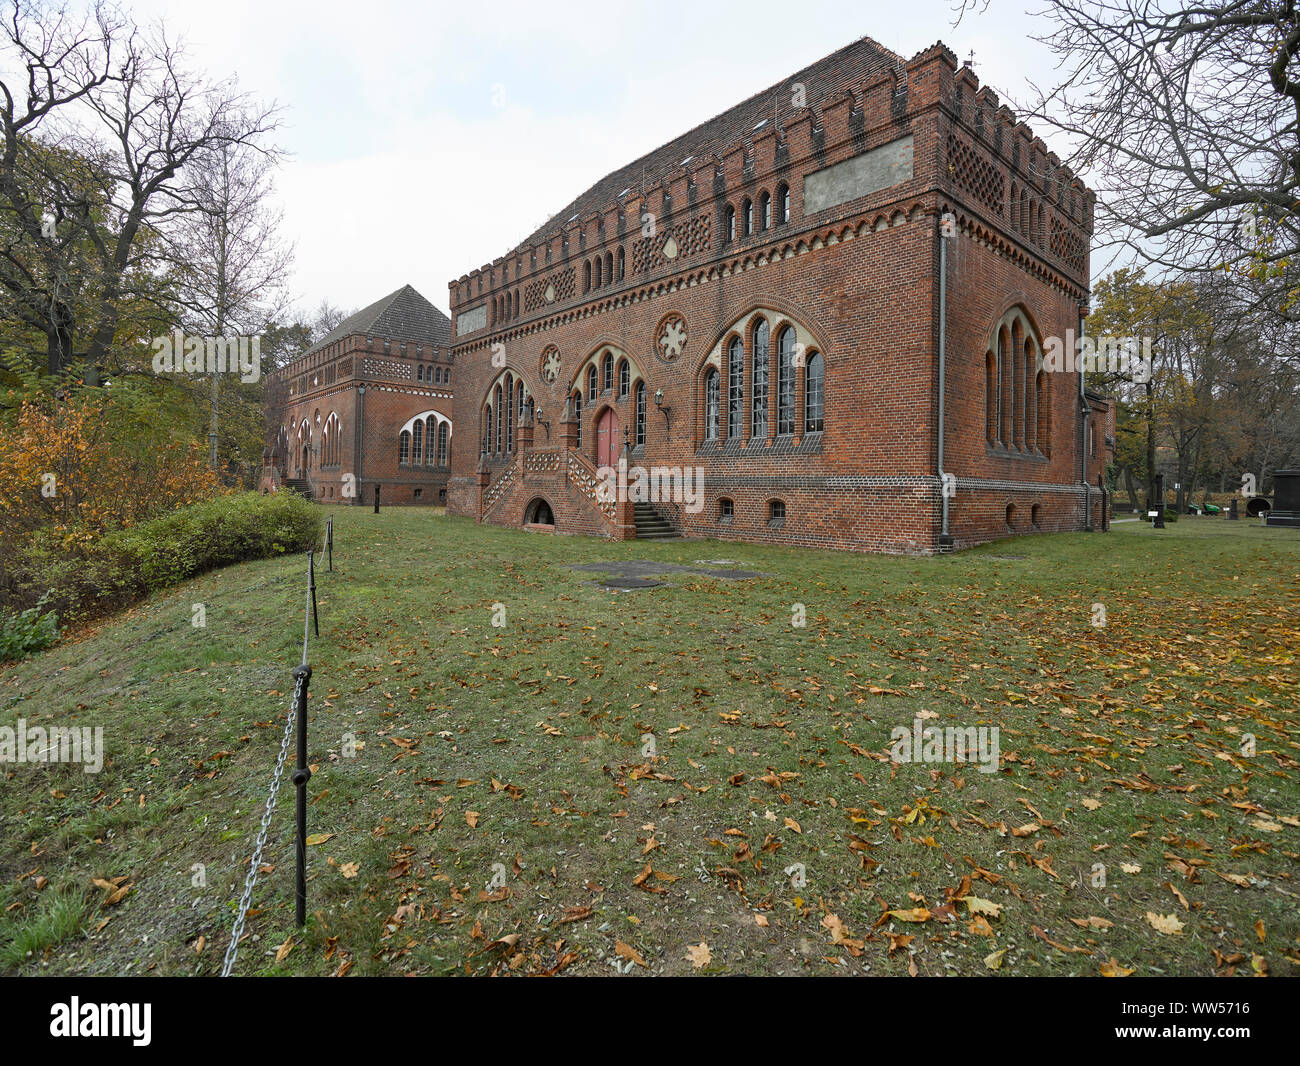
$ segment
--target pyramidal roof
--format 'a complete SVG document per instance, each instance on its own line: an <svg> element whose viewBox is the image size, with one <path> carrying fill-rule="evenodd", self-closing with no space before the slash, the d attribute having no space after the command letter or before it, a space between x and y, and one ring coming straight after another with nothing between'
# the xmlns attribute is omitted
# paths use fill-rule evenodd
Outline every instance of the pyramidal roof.
<svg viewBox="0 0 1300 1066"><path fill-rule="evenodd" d="M450 319L411 286L407 284L350 316L313 345L308 351L312 352L350 335L382 336L446 346L450 339Z"/></svg>
<svg viewBox="0 0 1300 1066"><path fill-rule="evenodd" d="M901 77L906 60L870 37L863 37L755 94L718 115L601 179L511 250L510 256L556 232L568 222L600 210L628 191L644 188L673 174L687 161L721 152L774 126L783 128L806 107L818 108L848 88L856 88L869 78L886 71ZM801 106L796 106L792 86L803 86Z"/></svg>

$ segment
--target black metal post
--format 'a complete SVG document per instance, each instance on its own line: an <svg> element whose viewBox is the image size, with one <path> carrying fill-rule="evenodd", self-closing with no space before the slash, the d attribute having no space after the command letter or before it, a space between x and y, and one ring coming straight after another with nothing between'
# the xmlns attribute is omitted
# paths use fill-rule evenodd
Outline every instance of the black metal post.
<svg viewBox="0 0 1300 1066"><path fill-rule="evenodd" d="M312 673L311 667L303 663L292 672L296 682L300 682L296 709L297 721L297 751L296 766L291 779L296 787L296 883L295 887L296 905L295 919L298 927L305 926L306 919L306 787L312 773L307 765L307 710L309 681Z"/></svg>
<svg viewBox="0 0 1300 1066"><path fill-rule="evenodd" d="M1104 474L1099 474L1098 479L1098 486L1100 495L1101 517L1101 528L1103 532L1109 532L1110 517L1109 510L1109 495L1105 486L1105 478Z"/></svg>
<svg viewBox="0 0 1300 1066"><path fill-rule="evenodd" d="M1157 474L1155 478L1156 485L1155 514L1153 521L1153 528L1161 529L1165 529L1164 514L1164 505L1165 495L1163 474Z"/></svg>
<svg viewBox="0 0 1300 1066"><path fill-rule="evenodd" d="M332 572L332 557L333 535L332 516L327 522L327 528L326 532L327 538L327 554L328 572Z"/></svg>
<svg viewBox="0 0 1300 1066"><path fill-rule="evenodd" d="M374 513L378 514L380 510L380 484L375 484L374 501Z"/></svg>
<svg viewBox="0 0 1300 1066"><path fill-rule="evenodd" d="M317 606L316 587L314 576L314 548L308 551L309 586L311 606L311 616L315 631L315 635L319 638L319 627Z"/></svg>
<svg viewBox="0 0 1300 1066"><path fill-rule="evenodd" d="M1227 517L1230 520L1239 520L1238 505L1238 500L1234 497L1230 502Z"/></svg>

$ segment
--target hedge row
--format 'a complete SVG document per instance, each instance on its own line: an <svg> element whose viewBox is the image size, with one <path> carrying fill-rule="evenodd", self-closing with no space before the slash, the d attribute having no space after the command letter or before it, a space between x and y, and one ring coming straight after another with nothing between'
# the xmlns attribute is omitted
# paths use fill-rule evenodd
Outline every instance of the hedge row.
<svg viewBox="0 0 1300 1066"><path fill-rule="evenodd" d="M305 551L320 541L324 522L318 509L298 494L285 492L272 495L249 493L219 497L183 507L167 515L111 533L75 553L46 544L37 537L5 565L3 600L12 611L28 608L42 599L61 618L78 620L109 613L199 574L240 562Z"/></svg>

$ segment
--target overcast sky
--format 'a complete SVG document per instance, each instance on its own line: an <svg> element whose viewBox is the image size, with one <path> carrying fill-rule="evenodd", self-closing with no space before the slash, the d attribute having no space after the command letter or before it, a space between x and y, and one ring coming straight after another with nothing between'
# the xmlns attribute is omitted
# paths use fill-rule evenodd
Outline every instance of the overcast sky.
<svg viewBox="0 0 1300 1066"><path fill-rule="evenodd" d="M286 237L296 245L295 297L307 312L323 299L351 311L409 282L446 312L449 281L503 254L598 178L862 35L870 36L907 58L941 39L964 60L974 50L977 75L1010 101L1030 95L1026 77L1044 85L1052 82L1053 56L1030 36L1044 34L1047 24L1010 0L993 0L988 12L968 14L955 29L951 0L911 0L905 3L768 0L629 3L564 0L554 3L461 0L454 4L388 0L294 3L277 0L223 0L208 4L160 0L123 0L141 22L162 16L171 35L184 37L193 66L214 76L237 75L241 87L286 108L280 143L292 154L277 181Z"/></svg>

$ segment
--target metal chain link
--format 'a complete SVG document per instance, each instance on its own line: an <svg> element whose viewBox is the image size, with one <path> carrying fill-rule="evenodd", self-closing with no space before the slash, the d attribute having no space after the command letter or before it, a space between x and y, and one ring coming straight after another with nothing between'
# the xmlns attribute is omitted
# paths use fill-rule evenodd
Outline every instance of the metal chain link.
<svg viewBox="0 0 1300 1066"><path fill-rule="evenodd" d="M301 695L304 678L300 675L296 681L293 701L288 715L265 809L241 900L222 968L221 977L229 976L234 963L257 878L273 812L275 806Z"/></svg>

